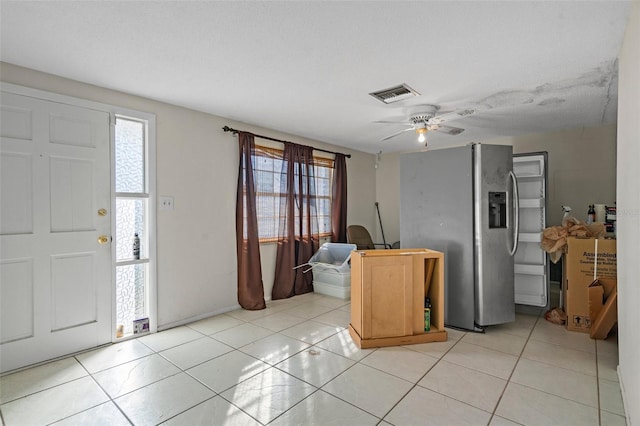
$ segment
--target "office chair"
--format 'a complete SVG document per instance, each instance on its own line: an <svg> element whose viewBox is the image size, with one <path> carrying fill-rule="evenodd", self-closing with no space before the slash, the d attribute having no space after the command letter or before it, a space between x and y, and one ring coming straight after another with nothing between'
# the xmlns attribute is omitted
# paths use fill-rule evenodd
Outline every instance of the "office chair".
<svg viewBox="0 0 640 426"><path fill-rule="evenodd" d="M381 246L386 249L391 249L391 245L384 243L374 243L371 238L370 234L366 228L360 225L351 225L347 227L347 239L348 243L356 245L358 250L367 250L376 249L376 246Z"/></svg>

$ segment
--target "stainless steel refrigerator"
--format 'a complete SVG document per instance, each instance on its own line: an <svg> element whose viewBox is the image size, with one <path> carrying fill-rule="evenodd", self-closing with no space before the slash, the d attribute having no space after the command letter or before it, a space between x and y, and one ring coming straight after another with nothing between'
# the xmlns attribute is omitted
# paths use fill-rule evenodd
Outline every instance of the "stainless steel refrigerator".
<svg viewBox="0 0 640 426"><path fill-rule="evenodd" d="M401 155L400 163L400 218L401 244L403 248L431 248L445 253L445 325L470 330L481 330L486 326L515 321L514 284L514 256L518 242L518 205L517 182L513 173L512 146L473 144L467 146Z"/></svg>

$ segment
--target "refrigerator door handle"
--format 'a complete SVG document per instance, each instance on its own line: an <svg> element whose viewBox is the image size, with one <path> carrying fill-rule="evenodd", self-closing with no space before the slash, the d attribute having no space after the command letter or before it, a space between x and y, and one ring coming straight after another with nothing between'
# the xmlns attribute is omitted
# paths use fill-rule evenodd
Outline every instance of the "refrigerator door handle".
<svg viewBox="0 0 640 426"><path fill-rule="evenodd" d="M510 255L513 256L517 250L518 245L519 229L519 201L518 186L516 177L512 170L508 173L512 180L513 186L513 201L515 202L514 207L514 217L513 222L515 226L513 227L514 231L513 240L513 246L510 251Z"/></svg>

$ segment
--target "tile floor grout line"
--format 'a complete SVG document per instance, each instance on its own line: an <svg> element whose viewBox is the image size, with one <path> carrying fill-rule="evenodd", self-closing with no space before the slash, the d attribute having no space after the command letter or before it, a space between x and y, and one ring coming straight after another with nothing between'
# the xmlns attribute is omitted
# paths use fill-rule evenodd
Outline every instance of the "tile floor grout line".
<svg viewBox="0 0 640 426"><path fill-rule="evenodd" d="M209 389L217 395L221 395L224 391L225 392L241 383L242 383L260 374L265 372L269 369L275 367L249 354L244 353L238 349L234 349L233 351L228 352L210 360L204 362L207 362L220 357L231 353L235 351L254 359L265 364L266 368L255 373L239 381L237 381L232 385L227 388L225 388L219 392L213 389L202 381L185 370L183 372L201 384Z"/></svg>
<svg viewBox="0 0 640 426"><path fill-rule="evenodd" d="M338 356L340 356L355 362L350 366L348 367L339 374L332 378L321 386L319 387L287 372L279 368L275 365L271 366L285 373L314 387L316 387L316 391L306 397L298 403L294 405L297 405L309 397L316 392L321 390L331 396L359 410L371 415L375 418L379 420L378 425L382 420L382 418L368 411L361 407L359 407L352 403L343 399L339 396L332 393L324 389L325 386L340 376L344 374L349 370L359 363L359 362L375 352L375 350L369 353L362 358L358 361L352 360L352 359L333 352L323 348L319 348L328 352ZM338 332L318 342L319 343L330 338L341 332ZM292 406L280 415L282 415L294 407ZM316 345L312 345L312 347ZM286 358L288 359L292 357ZM286 360L280 362L287 361Z"/></svg>
<svg viewBox="0 0 640 426"><path fill-rule="evenodd" d="M27 398L33 395L47 391L59 386L61 386L81 379L88 378L92 379L95 384L95 379L89 374L84 376L44 389L32 393L15 399L4 403L2 405L12 402ZM105 394L109 400L86 408L82 410L61 418L56 418L58 419L46 424L49 425L55 423L76 415L87 411L109 402L113 402L108 394L96 383ZM4 411L0 410L0 417L2 418L3 424L9 426L6 422L4 422L3 412Z"/></svg>
<svg viewBox="0 0 640 426"><path fill-rule="evenodd" d="M234 348L230 351L210 359L199 364L200 365L228 354L235 351L254 359L267 365L267 367L263 370L256 372L256 374L250 376L219 392L214 390L194 376L191 375L187 370L194 368L197 366L189 367L186 371L180 367L175 365L185 373L218 395L221 395L223 393L239 384L264 372L271 368L274 368L280 371L297 379L315 387L316 386L281 369L277 367L277 365L310 348L316 345L315 344L296 352L272 365L248 353L242 351L241 348L249 345L253 343L249 343L239 348ZM340 332L338 332L318 342L319 343L333 336ZM278 332L274 332L269 336L267 336L262 339L272 336L276 334L281 334ZM284 335L281 336L292 338L291 337ZM340 356L340 354L334 354ZM308 343L301 341L306 344ZM334 352L328 351L332 353Z"/></svg>
<svg viewBox="0 0 640 426"><path fill-rule="evenodd" d="M35 391L26 395L21 396L9 401L4 402L0 406L1 406L13 403L22 399L25 399L31 396L39 394L70 383L86 378L91 377L88 373L87 375L75 378L46 388Z"/></svg>
<svg viewBox="0 0 640 426"><path fill-rule="evenodd" d="M404 399L410 392L414 390L420 381L434 368L435 368L446 355L448 353L463 339L461 337L431 366L411 387L382 417L382 421L386 421L385 419ZM430 391L437 393L446 397L450 398L452 397L427 389ZM463 401L460 401L454 398L451 398L457 401L464 403ZM472 406L466 403L464 404Z"/></svg>
<svg viewBox="0 0 640 426"><path fill-rule="evenodd" d="M366 364L362 364L362 365L373 369L378 371L409 383L413 383L413 382L397 375L381 369L377 367L370 365ZM437 360L418 380L419 381L441 360ZM435 358L427 355L421 354L421 355L433 358ZM368 354L367 356L362 359L363 360L372 354Z"/></svg>
<svg viewBox="0 0 640 426"><path fill-rule="evenodd" d="M407 380L386 371L364 364L363 361L376 352L377 348L373 351L356 360L330 350L322 348L317 345L344 332L345 328L331 324L327 324L317 320L318 317L338 311L347 312L343 309L347 304L338 307L332 308L328 311L324 313L311 318L300 318L300 324L308 321L312 321L316 323L331 327L342 328L314 343L310 343L300 339L299 341L309 346L294 353L290 354L285 358L273 364L267 363L256 357L250 354L243 352L240 348L252 344L250 343L238 348L233 347L216 339L213 335L224 330L220 330L212 334L208 334L192 328L187 323L183 326L202 335L196 339L188 341L157 351L149 346L142 342L144 347L149 349L151 353L116 365L108 368L113 368L156 354L160 355L161 358L176 366L178 372L162 379L158 380L127 393L119 396L118 398L149 386L166 379L177 375L181 373L186 373L186 377L190 378L212 392L213 396L185 409L179 413L175 414L170 418L174 418L198 406L219 396L229 404L256 421L261 424L261 422L230 401L225 398L219 393L212 389L186 371L210 361L230 353L234 353L243 354L259 361L265 363L265 369L247 378L241 382L235 381L233 385L227 389L229 389L264 372L272 368L296 379L311 386L312 391L302 399L269 421L269 424L284 415L295 407L299 406L301 402L321 391L326 393L332 397L337 399L360 411L367 413L377 419L379 424L385 422L384 417L388 416L390 412L394 410L407 396L411 392L418 386L423 387L418 383L434 369L438 365L439 365L446 355L450 353L453 348L458 346L459 342L463 340L464 336L456 340L454 344L438 357L436 361L410 388L391 408L382 418L362 408L326 391L324 387L338 377L351 369L354 365L359 364L363 366L369 367L402 380ZM290 373L281 369L278 365L287 360L316 346L324 351L344 358L354 362L354 363L336 376L332 378L325 383L318 387ZM208 337L213 340L229 347L229 351L187 368L182 368L161 354L161 352L176 348L193 342L204 337ZM66 417L65 419L90 410L101 405L110 402L114 404L119 412L131 423L132 423L128 416L123 412L115 401L104 389L97 381L94 375L107 370L105 369L90 373L85 365L77 359L76 355L100 349L102 347L108 347L118 343L125 343L123 342L113 342L106 345L82 351L75 354L71 354L44 362L37 365L29 366L11 373L17 372L38 366L48 364L54 361L72 357L85 371L91 379L104 393L108 397L108 401L96 405L85 409L79 412ZM517 356L516 362L496 403L489 419L489 423L497 416L496 412L506 392L507 387L511 384L517 384L511 380L518 365L523 359L527 359L523 355L527 345L534 341L556 346L563 347L561 344L537 339L533 335L536 328L542 322L541 317L539 312L528 334L524 345ZM597 341L596 344L595 358L596 362L596 376L598 399L598 422L602 425L602 413L600 397L600 370L598 364L599 359ZM69 380L59 384L29 394L11 401L12 402L64 384L72 382L81 378ZM271 334L258 340L265 339L270 336L279 335L292 338L281 333L285 329L278 331L267 329ZM236 325L247 324L251 324L263 328L258 324L254 324L250 321L244 320L230 316L241 323ZM460 400L441 394L446 397L478 409L479 408ZM274 315L281 312L286 314L286 308L270 314ZM416 350L416 352L429 357L436 358L426 353ZM556 366L557 367L580 374L585 374L577 371ZM578 401L572 401L590 408L591 406ZM472 343L464 342L466 343L487 349L483 346ZM539 390L523 384L522 386L539 391ZM498 351L507 354L514 356L512 353ZM566 349L581 350L570 347ZM516 334L508 333L506 334L517 336ZM541 391L550 395L554 395L547 392ZM293 305L289 309L296 308ZM4 416L0 417L4 422ZM170 419L164 419L161 421L166 421ZM287 328L295 327L295 325L289 327ZM585 352L590 353L587 351L580 351ZM554 364L544 363L550 365ZM431 389L425 388L430 391ZM611 412L613 414L619 414ZM233 326L228 329L235 327ZM440 392L432 391L438 393Z"/></svg>
<svg viewBox="0 0 640 426"><path fill-rule="evenodd" d="M119 406L111 396L93 376L93 375L81 361L76 358L74 355L73 357L87 373L91 379L102 391L106 395L109 400L116 408L127 420L132 426L133 423L126 414L122 410ZM67 417L67 418L82 413L105 403L102 403L88 409L79 412ZM56 421L64 420L60 419Z"/></svg>
<svg viewBox="0 0 640 426"><path fill-rule="evenodd" d="M2 378L3 378L11 375L29 370L56 362L71 358L75 358L76 356L96 350L106 348L121 342L110 342L98 346L85 349L71 353L63 355L39 362L21 367L16 369L4 372L0 374L0 382Z"/></svg>
<svg viewBox="0 0 640 426"><path fill-rule="evenodd" d="M495 405L490 417L489 424L493 419L497 415L496 412L502 400L507 389L512 382L511 380L516 369L521 359L526 347L531 339L532 334L540 320L540 313L536 316L536 320L533 324L525 342L513 368L507 380L506 379L506 384L499 397ZM520 423L512 419L506 418L509 420Z"/></svg>
<svg viewBox="0 0 640 426"><path fill-rule="evenodd" d="M600 393L600 379L599 374L598 357L597 342L598 341L594 340L595 350L596 375L596 385L598 409L598 425L602 426L602 413Z"/></svg>
<svg viewBox="0 0 640 426"><path fill-rule="evenodd" d="M462 341L463 337L462 337L456 341L454 345L446 351L438 361L438 362L431 367L422 377L415 385L411 390L418 386L429 391L433 392L461 403L471 407L485 412L491 415L489 422L493 419L494 413L488 411L456 398L437 391L423 386L418 383L439 363L439 362L443 360L444 356L452 350L458 343ZM468 367L457 364L451 361L444 361L446 362L454 364L461 367L466 368L501 380L506 382L505 387L510 382L497 376L477 370L473 368ZM466 331L465 334L470 333L470 331ZM500 401L496 402L496 408L498 403ZM471 343L463 342L469 344Z"/></svg>
<svg viewBox="0 0 640 426"><path fill-rule="evenodd" d="M542 340L538 338L533 337L529 340L531 340L542 343L552 345L563 347L565 349L566 349L579 352L587 353L591 354L596 352L592 352L584 350L569 346L569 347L558 344L558 343L546 340ZM575 333L573 332L567 331L570 333Z"/></svg>
<svg viewBox="0 0 640 426"><path fill-rule="evenodd" d="M168 421L187 412L188 411L201 405L219 396L217 393L216 394L209 398L208 398L201 402L193 406L189 407L182 411L166 419L164 419L159 423L157 424L159 425Z"/></svg>
<svg viewBox="0 0 640 426"><path fill-rule="evenodd" d="M17 370L16 373L27 370L30 368L34 368L65 359L73 359L86 373L86 375L65 381L49 387L44 388L2 403L1 405L4 405L35 395L78 380L86 378L91 378L94 383L104 392L111 402L114 402L110 395L106 392L93 376L82 362L76 358L78 354L84 353L89 351L81 351L76 354L70 355L47 362L40 363L33 367L27 367ZM59 421L77 414L81 413L105 403L104 402L97 405L83 410L66 417L56 420ZM102 345L106 347L108 345ZM2 414L1 409L0 414Z"/></svg>
<svg viewBox="0 0 640 426"><path fill-rule="evenodd" d="M235 407L239 410L244 413L259 424L264 426L265 424L249 413L244 410L240 407L236 405L231 401L226 398L221 394L216 395L218 396L231 405ZM193 408L192 406L189 410Z"/></svg>
<svg viewBox="0 0 640 426"><path fill-rule="evenodd" d="M584 372L554 364L540 360L533 359L525 357L521 357L521 358L529 361L538 363L553 367L570 372L590 377L595 378L597 378L597 376L585 373ZM520 359L520 357L518 361L519 363ZM555 345L558 346L560 345ZM583 352L586 353L588 352Z"/></svg>
<svg viewBox="0 0 640 426"><path fill-rule="evenodd" d="M268 425L271 424L279 418L283 416L288 412L305 401L305 400L309 398L313 395L321 391L321 388L316 388L314 391L298 402L284 411L264 425Z"/></svg>
<svg viewBox="0 0 640 426"><path fill-rule="evenodd" d="M512 383L540 392L570 401L591 408L596 408L598 412L599 425L600 423L601 410L599 400L599 380L597 366L597 346L596 349L596 374L595 378L597 383L598 401L598 407L594 407L585 403L553 394L527 385L523 385L516 382L512 382L511 378L521 359L525 359L531 361L538 362L549 365L579 374L591 377L595 377L594 376L573 370L551 364L541 361L531 360L527 358L523 358L524 350L531 339L532 340L540 342L540 340L531 337L535 329L542 317L539 314L531 330L524 347L508 380L507 386ZM507 388L505 387L496 405L492 418L496 415L495 412L497 409ZM562 347L562 346L551 342L541 341L544 343ZM592 353L590 352L577 350L572 348L567 348L586 353Z"/></svg>
<svg viewBox="0 0 640 426"><path fill-rule="evenodd" d="M324 389L325 386L340 376L344 374L358 364L356 361L355 363L330 380L317 389L321 390L329 395L354 407L361 411L371 415L376 418L382 421L384 417L380 417L376 414L372 413L364 408L356 405L351 402L346 400L341 397L330 392Z"/></svg>
<svg viewBox="0 0 640 426"><path fill-rule="evenodd" d="M271 423L302 402L314 394L321 390L321 388L314 385L281 369L276 366L278 365L269 365L268 363L264 363L268 365L266 369L259 372L252 376L233 385L217 394L216 396L219 396L230 404L246 414L257 422L262 425L266 425ZM297 403L290 407L289 408L267 423L263 423L244 410L243 409L224 397L222 393L238 385L239 384L244 382L266 371L271 368L275 369L309 385L315 388L315 390ZM278 364L300 353L309 348L306 348L301 351L297 352L289 357L279 362ZM253 355L245 354L256 359L258 359L252 356ZM354 407L358 408L363 411L365 411L361 408L354 406ZM207 386L207 388L211 389L215 394L216 392ZM195 407L190 407L187 411ZM239 351L239 348L234 350ZM329 395L334 396L334 395L329 393ZM194 377L194 379L200 381ZM265 362L260 360L258 360L258 361ZM324 391L327 393L329 392Z"/></svg>

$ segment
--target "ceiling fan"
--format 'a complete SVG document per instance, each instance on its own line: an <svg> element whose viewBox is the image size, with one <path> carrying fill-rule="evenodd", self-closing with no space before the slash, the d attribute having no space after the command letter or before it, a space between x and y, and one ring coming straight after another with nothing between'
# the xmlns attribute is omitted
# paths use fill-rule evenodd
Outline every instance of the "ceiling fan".
<svg viewBox="0 0 640 426"><path fill-rule="evenodd" d="M463 132L464 129L456 127L442 125L442 123L471 115L475 114L477 110L471 109L465 109L436 115L439 107L432 105L426 105L421 108L421 112L413 114L409 117L408 121L376 121L376 123L380 123L403 124L409 127L386 137L380 140L384 141L392 138L409 131L415 131L418 136L418 141L422 143L426 142L426 133L429 131L437 131L451 135L457 135Z"/></svg>

